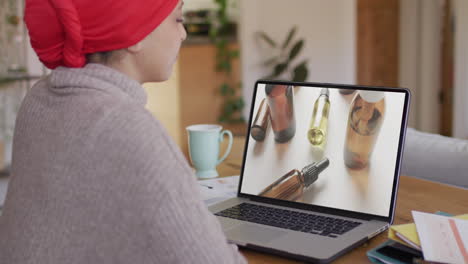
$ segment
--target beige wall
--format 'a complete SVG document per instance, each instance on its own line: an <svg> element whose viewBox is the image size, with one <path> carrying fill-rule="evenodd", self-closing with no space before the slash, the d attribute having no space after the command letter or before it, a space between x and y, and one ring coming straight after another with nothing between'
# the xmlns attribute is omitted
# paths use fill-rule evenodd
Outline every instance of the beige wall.
<svg viewBox="0 0 468 264"><path fill-rule="evenodd" d="M147 109L162 123L176 143L180 145L180 141L181 129L179 119L180 121L179 84L179 68L177 63L174 67L173 73L168 81L161 83L145 83L144 86L148 94Z"/></svg>
<svg viewBox="0 0 468 264"><path fill-rule="evenodd" d="M309 76L306 81L344 83L355 84L356 58L355 51L356 19L355 0L297 0L293 1L275 0L240 0L240 7L239 32L240 40L242 71L242 80L246 105L244 113L248 117L254 84L258 79L268 75L270 70L263 67L261 62L271 57L270 51L255 40L255 32L263 31L277 41L282 42L291 27L297 24L298 28L296 39L303 38L305 42L303 50L300 55L293 63L295 65L304 59L308 59Z"/></svg>

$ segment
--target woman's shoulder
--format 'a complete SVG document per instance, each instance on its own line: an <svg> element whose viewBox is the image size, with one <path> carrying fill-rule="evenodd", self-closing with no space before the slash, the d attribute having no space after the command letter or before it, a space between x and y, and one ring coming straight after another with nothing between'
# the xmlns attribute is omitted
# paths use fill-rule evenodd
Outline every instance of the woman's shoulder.
<svg viewBox="0 0 468 264"><path fill-rule="evenodd" d="M95 124L96 133L107 135L111 135L116 140L121 139L125 141L130 141L134 142L139 141L153 140L158 137L166 137L166 131L162 125L144 106L138 105L128 102L114 102L113 105L101 110L100 122Z"/></svg>
<svg viewBox="0 0 468 264"><path fill-rule="evenodd" d="M177 172L182 179L188 175L192 176L192 173L185 158L162 124L147 110L143 107L138 107L134 105L120 105L113 109L111 113L103 121L98 133L95 133L93 140L96 144L96 148L103 153L113 153L107 157L113 164L117 163L126 164L125 167L129 166L137 171L143 170L146 173L141 173L140 177L148 177L149 182L154 180L150 179L156 175L161 176L173 172Z"/></svg>

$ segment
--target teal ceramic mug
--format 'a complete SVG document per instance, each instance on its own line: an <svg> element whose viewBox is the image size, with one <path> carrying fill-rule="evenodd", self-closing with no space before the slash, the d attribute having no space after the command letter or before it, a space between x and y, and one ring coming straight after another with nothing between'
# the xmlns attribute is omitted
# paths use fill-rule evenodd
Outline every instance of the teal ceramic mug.
<svg viewBox="0 0 468 264"><path fill-rule="evenodd" d="M188 134L189 150L190 160L195 168L197 177L201 179L218 177L218 173L216 170L216 166L220 164L228 155L230 153L233 141L233 137L231 131L222 129L221 125L203 124L196 125L193 125L186 128ZM219 152L220 144L223 140L225 134L229 137L229 141L228 146L223 156L219 158Z"/></svg>

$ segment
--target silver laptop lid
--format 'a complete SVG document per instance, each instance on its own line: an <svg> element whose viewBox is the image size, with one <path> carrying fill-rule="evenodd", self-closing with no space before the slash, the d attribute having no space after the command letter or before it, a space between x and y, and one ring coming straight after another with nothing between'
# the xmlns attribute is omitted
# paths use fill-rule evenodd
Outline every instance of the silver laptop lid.
<svg viewBox="0 0 468 264"><path fill-rule="evenodd" d="M281 204L304 209L316 210L340 214L358 214L391 222L393 218L397 186L406 128L410 94L407 89L397 88L371 87L329 84L258 81L255 86L250 116L249 127L239 188L239 196L253 198L275 204Z"/></svg>

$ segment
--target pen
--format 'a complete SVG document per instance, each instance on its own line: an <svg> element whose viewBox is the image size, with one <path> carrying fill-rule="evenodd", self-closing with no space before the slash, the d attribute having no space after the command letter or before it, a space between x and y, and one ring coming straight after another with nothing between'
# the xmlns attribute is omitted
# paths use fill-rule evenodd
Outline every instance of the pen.
<svg viewBox="0 0 468 264"><path fill-rule="evenodd" d="M214 189L212 188L214 187L206 185L202 184L199 185L206 187L210 189Z"/></svg>

